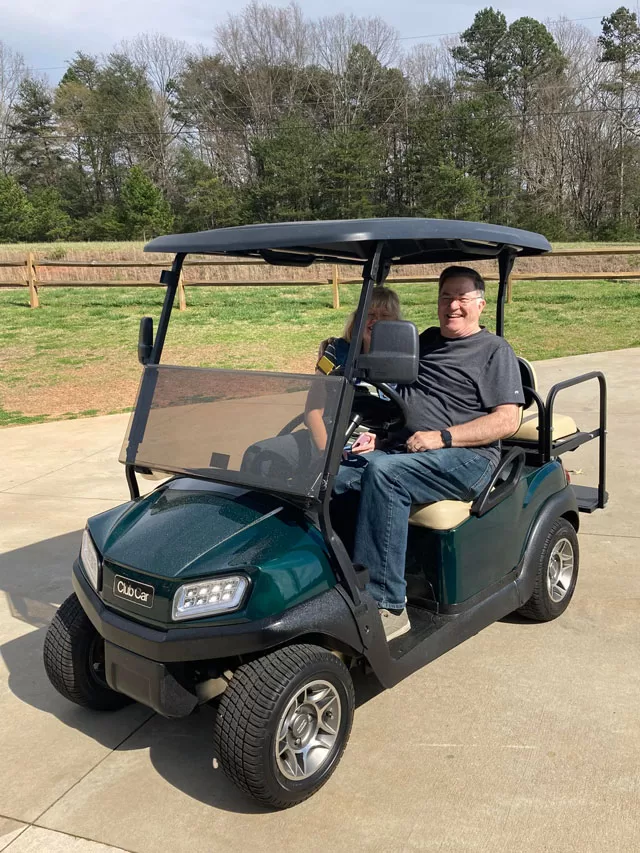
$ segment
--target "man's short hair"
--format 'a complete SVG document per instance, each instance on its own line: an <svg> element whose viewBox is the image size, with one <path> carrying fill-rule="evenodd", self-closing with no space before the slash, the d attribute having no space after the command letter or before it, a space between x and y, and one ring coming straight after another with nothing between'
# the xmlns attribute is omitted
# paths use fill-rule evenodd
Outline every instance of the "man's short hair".
<svg viewBox="0 0 640 853"><path fill-rule="evenodd" d="M473 281L476 290L485 293L485 283L483 277L475 269L462 266L453 265L444 269L440 275L438 285L438 292L440 293L445 282L450 279L462 277L467 278Z"/></svg>

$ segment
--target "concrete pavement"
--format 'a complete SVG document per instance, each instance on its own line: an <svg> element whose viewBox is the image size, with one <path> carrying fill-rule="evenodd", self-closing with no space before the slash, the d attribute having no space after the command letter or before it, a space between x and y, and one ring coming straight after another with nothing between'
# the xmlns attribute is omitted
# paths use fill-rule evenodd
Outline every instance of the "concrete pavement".
<svg viewBox="0 0 640 853"><path fill-rule="evenodd" d="M123 469L117 459L128 416L114 416L13 428L0 434L0 851L98 853L119 849L136 853L261 850L350 851L439 850L454 853L538 853L615 853L640 850L640 497L636 443L640 406L640 349L539 362L536 366L542 390L559 379L597 368L606 371L609 387L609 508L581 519L581 573L573 603L561 619L544 625L506 620L496 624L395 687L368 700L362 684L352 736L341 764L328 784L309 801L287 812L267 813L238 792L213 765L210 708L180 722L168 721L135 704L111 716L90 712L69 704L52 689L44 672L41 654L44 632L56 608L70 592L70 571L86 518L128 498ZM574 415L582 428L595 426L596 383L567 392L557 410ZM595 483L596 448L588 446L565 458L575 483Z"/></svg>

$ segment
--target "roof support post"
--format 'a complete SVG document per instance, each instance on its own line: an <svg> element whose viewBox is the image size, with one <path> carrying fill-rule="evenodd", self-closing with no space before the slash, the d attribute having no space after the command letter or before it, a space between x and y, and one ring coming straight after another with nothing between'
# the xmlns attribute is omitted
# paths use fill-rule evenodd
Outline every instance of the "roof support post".
<svg viewBox="0 0 640 853"><path fill-rule="evenodd" d="M163 270L160 280L167 285L164 301L150 359L144 369L142 381L131 424L126 451L125 471L131 499L136 500L140 494L135 471L135 460L138 449L143 439L159 371L149 368L159 364L175 297L181 277L182 267L186 254L180 253L175 256L171 271Z"/></svg>
<svg viewBox="0 0 640 853"><path fill-rule="evenodd" d="M164 270L161 275L161 282L167 285L166 293L150 358L148 364L159 364L166 336L169 321L173 305L180 280L181 272L186 253L176 254L170 271Z"/></svg>
<svg viewBox="0 0 640 853"><path fill-rule="evenodd" d="M500 253L498 257L499 277L499 285L496 312L496 335L504 337L504 308L510 275L515 261L516 253L512 247L505 247Z"/></svg>
<svg viewBox="0 0 640 853"><path fill-rule="evenodd" d="M363 337L374 285L382 285L389 271L389 264L382 262L383 241L378 241L375 246L373 254L365 264L363 270L363 284L357 309L351 336L351 342L344 373L345 377L350 381L354 378L355 364L362 347Z"/></svg>

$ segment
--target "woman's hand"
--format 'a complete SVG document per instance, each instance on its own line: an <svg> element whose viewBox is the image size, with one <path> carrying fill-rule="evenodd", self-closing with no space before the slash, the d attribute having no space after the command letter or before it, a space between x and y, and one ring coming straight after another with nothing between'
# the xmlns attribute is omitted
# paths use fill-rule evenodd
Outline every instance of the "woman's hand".
<svg viewBox="0 0 640 853"><path fill-rule="evenodd" d="M376 449L376 437L374 433L366 432L361 434L351 447L351 453L358 455L370 452Z"/></svg>

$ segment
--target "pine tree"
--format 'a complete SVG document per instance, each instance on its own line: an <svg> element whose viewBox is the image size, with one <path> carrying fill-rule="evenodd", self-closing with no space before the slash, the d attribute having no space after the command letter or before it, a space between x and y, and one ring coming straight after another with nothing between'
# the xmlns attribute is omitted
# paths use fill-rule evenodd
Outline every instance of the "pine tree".
<svg viewBox="0 0 640 853"><path fill-rule="evenodd" d="M12 153L16 176L21 183L28 188L38 188L55 186L58 182L61 159L59 143L56 137L56 127L53 108L53 97L42 81L26 79L20 87L18 100L13 109L14 119L11 128L13 132Z"/></svg>
<svg viewBox="0 0 640 853"><path fill-rule="evenodd" d="M145 240L171 230L173 219L170 209L160 190L143 171L139 166L133 166L128 172L123 183L120 195L121 221L123 225L128 239Z"/></svg>
<svg viewBox="0 0 640 853"><path fill-rule="evenodd" d="M13 177L0 175L0 242L19 242L30 238L33 209L24 191Z"/></svg>

